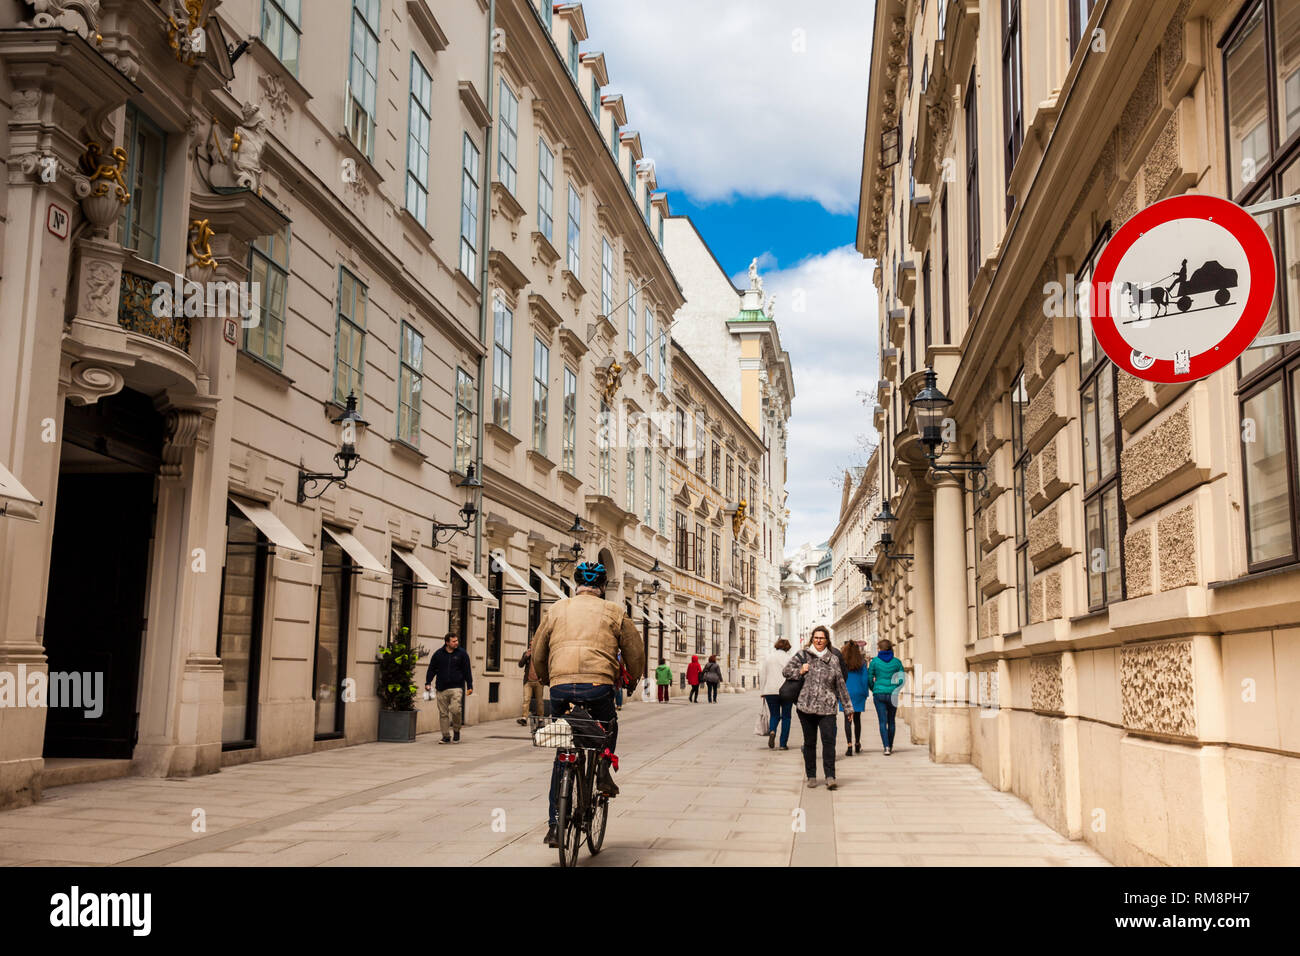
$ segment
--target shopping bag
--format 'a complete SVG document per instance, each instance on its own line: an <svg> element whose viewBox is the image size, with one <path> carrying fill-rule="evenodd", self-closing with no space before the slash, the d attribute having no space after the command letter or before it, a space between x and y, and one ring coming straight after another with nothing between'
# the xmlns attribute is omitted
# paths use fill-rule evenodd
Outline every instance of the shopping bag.
<svg viewBox="0 0 1300 956"><path fill-rule="evenodd" d="M760 709L754 733L760 736L768 736L770 724L767 702L764 698L760 697Z"/></svg>

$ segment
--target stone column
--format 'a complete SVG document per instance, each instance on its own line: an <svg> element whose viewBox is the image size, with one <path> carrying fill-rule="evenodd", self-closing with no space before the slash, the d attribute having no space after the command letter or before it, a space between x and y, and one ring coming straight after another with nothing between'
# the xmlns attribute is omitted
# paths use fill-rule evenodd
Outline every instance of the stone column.
<svg viewBox="0 0 1300 956"><path fill-rule="evenodd" d="M968 762L970 754L970 726L966 703L965 660L967 620L965 537L962 476L932 472L934 487L934 601L935 669L940 675L939 695L931 716L930 755L937 762Z"/></svg>
<svg viewBox="0 0 1300 956"><path fill-rule="evenodd" d="M916 519L913 528L913 545L914 629L912 644L913 683L911 689L911 704L908 721L913 744L926 744L930 738L930 715L933 709L934 689L926 684L926 675L935 669L934 603L935 597L934 536L932 520Z"/></svg>

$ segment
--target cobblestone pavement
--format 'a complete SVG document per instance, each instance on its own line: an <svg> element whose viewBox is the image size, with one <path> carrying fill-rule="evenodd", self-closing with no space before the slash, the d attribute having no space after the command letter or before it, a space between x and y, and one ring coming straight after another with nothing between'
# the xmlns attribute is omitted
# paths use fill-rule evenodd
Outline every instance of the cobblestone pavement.
<svg viewBox="0 0 1300 956"><path fill-rule="evenodd" d="M437 734L421 736L414 744L370 744L231 767L215 775L184 779L129 778L49 789L40 805L0 812L0 865L309 866L427 865L556 866L556 851L543 846L550 753L531 747L525 730L510 719L467 728L459 745L439 746ZM751 694L721 695L719 703L629 703L620 714L621 795L613 802L604 851L594 858L583 848L578 865L1108 865L1094 850L1056 834L1013 795L996 791L969 765L932 765L924 748L909 746L902 724L894 756L884 757L872 721L864 721L869 748L845 759L841 724L837 792L804 784L797 719L787 752L773 751L753 731L759 698ZM202 810L206 832L192 830L197 810Z"/></svg>

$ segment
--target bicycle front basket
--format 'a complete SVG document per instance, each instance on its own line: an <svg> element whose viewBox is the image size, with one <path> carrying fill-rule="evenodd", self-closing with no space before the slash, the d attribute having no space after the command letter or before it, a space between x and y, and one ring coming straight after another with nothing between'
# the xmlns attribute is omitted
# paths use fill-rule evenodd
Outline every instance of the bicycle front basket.
<svg viewBox="0 0 1300 956"><path fill-rule="evenodd" d="M571 726L565 718L535 717L530 717L531 728L534 746L538 747L561 748L574 749L574 737Z"/></svg>

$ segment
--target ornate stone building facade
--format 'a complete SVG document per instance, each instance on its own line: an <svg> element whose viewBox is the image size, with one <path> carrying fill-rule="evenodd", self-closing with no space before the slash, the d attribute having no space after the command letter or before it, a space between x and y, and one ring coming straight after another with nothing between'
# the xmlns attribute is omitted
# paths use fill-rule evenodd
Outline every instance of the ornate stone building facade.
<svg viewBox="0 0 1300 956"><path fill-rule="evenodd" d="M668 490L669 322L684 300L661 250L666 203L619 97L607 95L604 57L579 50L587 35L581 5L510 0L452 5L351 0L312 5L264 0L30 0L0 5L5 155L0 388L10 410L0 431L0 678L0 789L0 806L31 802L50 784L128 772L173 776L377 738L377 649L403 637L432 650L452 631L471 652L477 692L466 702L469 722L516 714L521 700L518 659L545 603L564 593L575 517L592 533L582 544L611 565L612 598L634 602L671 560ZM103 677L102 711L13 704L14 676ZM419 729L436 727L434 704L420 701ZM339 484L330 458L356 465ZM458 509L476 506L467 528Z"/></svg>
<svg viewBox="0 0 1300 956"><path fill-rule="evenodd" d="M863 592L868 578L860 569L874 564L880 536L880 524L874 520L881 507L879 464L879 448L870 454L867 465L845 472L839 521L829 540L833 579L832 633L837 646L848 640L859 642L869 657L875 652L877 629L875 607L880 595Z"/></svg>
<svg viewBox="0 0 1300 956"><path fill-rule="evenodd" d="M1143 864L1296 864L1300 818L1289 795L1300 757L1300 724L1283 688L1300 663L1300 553L1297 548L1296 344L1256 350L1209 378L1185 385L1150 385L1115 370L1090 334L1087 299L1075 298L1106 239L1138 209L1185 191L1228 197L1244 205L1296 191L1299 20L1295 4L1271 0L1157 0L1142 4L997 0L880 0L876 12L857 245L878 264L882 353L874 423L881 434L883 493L896 517L893 551L911 560L878 557L880 633L895 640L910 675L904 710L914 742L927 743L935 761L972 761L995 786L1018 794L1058 831L1087 841L1115 862ZM928 465L910 406L930 367L949 399L955 430L939 464L966 459L986 466L987 492ZM1294 208L1260 216L1287 277L1300 215ZM1297 330L1295 282L1283 278L1266 332Z"/></svg>

